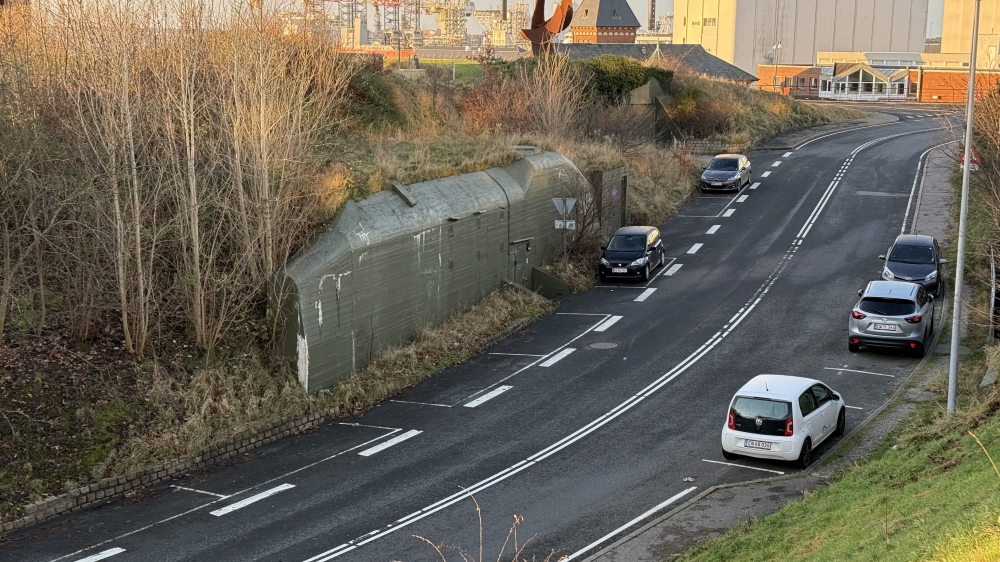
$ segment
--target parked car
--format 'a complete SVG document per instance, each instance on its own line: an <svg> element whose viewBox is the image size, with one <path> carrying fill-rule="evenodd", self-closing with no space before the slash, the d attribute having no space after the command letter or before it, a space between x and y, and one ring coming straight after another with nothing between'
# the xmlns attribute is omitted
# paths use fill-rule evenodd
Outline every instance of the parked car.
<svg viewBox="0 0 1000 562"><path fill-rule="evenodd" d="M631 226L618 229L609 242L607 246L602 247L603 254L599 266L599 277L602 282L612 278L649 280L651 271L664 263L664 251L659 231L656 227L646 226Z"/></svg>
<svg viewBox="0 0 1000 562"><path fill-rule="evenodd" d="M942 256L936 239L930 236L918 235L899 235L886 254L878 256L886 261L882 273L882 279L889 280L905 281L919 284L939 298L944 287L943 274L940 266L948 262Z"/></svg>
<svg viewBox="0 0 1000 562"><path fill-rule="evenodd" d="M722 154L714 157L704 170L701 176L700 186L702 190L738 190L752 181L752 172L750 162L746 156L739 154Z"/></svg>
<svg viewBox="0 0 1000 562"><path fill-rule="evenodd" d="M853 309L849 321L849 351L858 352L862 345L881 347L909 349L920 357L924 355L933 335L933 308L934 298L922 285L900 281L872 281L858 293L860 298Z"/></svg>
<svg viewBox="0 0 1000 562"><path fill-rule="evenodd" d="M723 456L728 459L745 456L794 462L799 468L806 468L811 462L813 449L829 437L843 435L846 423L845 405L841 396L821 381L801 377L764 374L753 378L736 393L731 402L726 423L722 429L722 444Z"/></svg>

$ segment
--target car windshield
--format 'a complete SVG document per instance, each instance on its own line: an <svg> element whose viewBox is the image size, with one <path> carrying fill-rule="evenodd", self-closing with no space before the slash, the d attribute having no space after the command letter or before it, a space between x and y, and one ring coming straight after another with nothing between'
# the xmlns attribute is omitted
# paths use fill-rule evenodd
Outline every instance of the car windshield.
<svg viewBox="0 0 1000 562"><path fill-rule="evenodd" d="M741 397L737 397L734 402L732 408L735 412L737 416L744 418L757 418L779 420L783 420L791 417L791 403L789 402L758 398Z"/></svg>
<svg viewBox="0 0 1000 562"><path fill-rule="evenodd" d="M858 308L862 311L868 313L889 316L902 316L914 313L916 309L915 305L912 301L897 299L868 297L861 300Z"/></svg>
<svg viewBox="0 0 1000 562"><path fill-rule="evenodd" d="M635 235L615 235L611 240L607 248L609 251L642 251L645 247L646 235L641 234Z"/></svg>
<svg viewBox="0 0 1000 562"><path fill-rule="evenodd" d="M707 167L708 170L719 171L738 171L738 160L733 158L714 158Z"/></svg>
<svg viewBox="0 0 1000 562"><path fill-rule="evenodd" d="M897 244L893 248L888 261L915 264L933 264L935 260L931 246L901 245Z"/></svg>

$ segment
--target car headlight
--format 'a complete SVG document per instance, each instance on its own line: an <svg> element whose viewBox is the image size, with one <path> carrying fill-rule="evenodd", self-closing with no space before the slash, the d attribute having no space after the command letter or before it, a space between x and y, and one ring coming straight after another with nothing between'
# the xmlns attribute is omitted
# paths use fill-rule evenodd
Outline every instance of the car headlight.
<svg viewBox="0 0 1000 562"><path fill-rule="evenodd" d="M933 271L925 277L926 282L927 281L933 281L937 279L937 275L938 275L937 271Z"/></svg>
<svg viewBox="0 0 1000 562"><path fill-rule="evenodd" d="M648 260L648 258L644 256L632 262L631 262L630 266L633 267L641 266L645 265Z"/></svg>
<svg viewBox="0 0 1000 562"><path fill-rule="evenodd" d="M605 258L601 258L600 263L604 266L610 266L610 264Z"/></svg>
<svg viewBox="0 0 1000 562"><path fill-rule="evenodd" d="M882 274L883 279L890 279L890 280L895 278L894 274L887 268L884 268Z"/></svg>

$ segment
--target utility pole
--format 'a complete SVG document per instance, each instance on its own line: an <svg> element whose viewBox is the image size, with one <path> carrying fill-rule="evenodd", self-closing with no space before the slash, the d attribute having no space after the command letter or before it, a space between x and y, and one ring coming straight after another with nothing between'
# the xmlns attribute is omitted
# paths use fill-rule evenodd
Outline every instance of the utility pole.
<svg viewBox="0 0 1000 562"><path fill-rule="evenodd" d="M778 77L777 73L778 69L778 51L782 46L779 38L779 22L780 0L775 0L774 34L775 40L772 49L774 66L773 81ZM778 92L780 87L784 86L780 83L773 85L774 91Z"/></svg>
<svg viewBox="0 0 1000 562"><path fill-rule="evenodd" d="M948 391L947 400L947 414L955 413L957 400L958 352L961 336L961 318L967 219L972 146L975 91L975 79L980 8L981 0L976 0L974 13L967 93L966 122L961 199L954 295L953 319L952 317Z"/></svg>

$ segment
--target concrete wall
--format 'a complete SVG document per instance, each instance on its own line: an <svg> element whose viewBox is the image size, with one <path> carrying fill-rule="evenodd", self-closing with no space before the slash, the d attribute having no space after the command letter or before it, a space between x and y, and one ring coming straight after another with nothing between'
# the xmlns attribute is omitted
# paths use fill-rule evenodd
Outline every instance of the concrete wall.
<svg viewBox="0 0 1000 562"><path fill-rule="evenodd" d="M971 41L975 0L944 0L944 17L942 26L941 53L965 53L967 57L971 50ZM1000 3L995 0L987 0L981 3L979 29L979 36L977 48L977 68L1000 68L1000 56L997 51L1000 44Z"/></svg>
<svg viewBox="0 0 1000 562"><path fill-rule="evenodd" d="M674 0L674 43L700 43L707 51L753 74L761 64L812 64L818 51L881 51L922 52L924 48L928 0ZM704 26L713 17L715 26ZM772 48L780 41L781 49Z"/></svg>
<svg viewBox="0 0 1000 562"><path fill-rule="evenodd" d="M562 251L562 234L553 227L558 216L552 197L574 197L587 182L573 164L557 153L537 153L505 168L450 177L377 193L362 201L348 203L336 219L287 265L283 276L277 279L272 290L272 306L280 306L285 318L281 348L297 368L300 381L309 392L327 388L360 369L385 348L409 342L423 326L434 326L478 301L508 280L531 287L532 268L554 260Z"/></svg>

